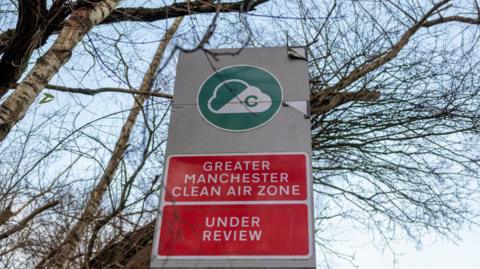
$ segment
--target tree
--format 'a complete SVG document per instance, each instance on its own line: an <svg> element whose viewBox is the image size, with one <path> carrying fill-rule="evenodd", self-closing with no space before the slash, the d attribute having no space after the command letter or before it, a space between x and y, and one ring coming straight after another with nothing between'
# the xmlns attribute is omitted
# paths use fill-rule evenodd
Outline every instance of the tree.
<svg viewBox="0 0 480 269"><path fill-rule="evenodd" d="M329 245L332 223L352 222L356 229L374 229L382 235L385 243L397 236L420 240L425 230L451 236L464 224L475 223L477 215L479 162L478 149L480 109L478 70L480 58L476 49L480 19L480 7L476 1L458 3L453 1L349 1L336 3L315 1L195 1L175 2L160 7L156 2L147 3L145 7L118 6L118 1L6 1L0 1L0 103L0 253L3 266L109 268L148 264L161 175L162 156L170 104L175 50L202 50L214 58L207 48L282 45L308 45L309 51L315 190L318 201L316 217L319 250L340 255ZM162 44L151 62L144 57L153 51L152 43ZM186 19L174 35L180 19L169 23L166 19L182 17ZM158 41L156 36L166 32L165 37ZM133 99L133 106L126 104Z"/></svg>

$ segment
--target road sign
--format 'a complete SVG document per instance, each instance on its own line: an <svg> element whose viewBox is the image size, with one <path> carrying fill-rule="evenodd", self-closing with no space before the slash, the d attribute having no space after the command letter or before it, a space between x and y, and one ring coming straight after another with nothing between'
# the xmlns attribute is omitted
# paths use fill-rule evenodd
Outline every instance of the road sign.
<svg viewBox="0 0 480 269"><path fill-rule="evenodd" d="M308 156L304 153L256 153L247 154L172 155L168 158L165 179L166 184L159 235L161 239L157 248L158 259L229 258L255 259L273 257L278 259L310 257L312 244L308 243L312 233L307 202L307 176L309 168ZM265 201L274 202L274 204L265 204Z"/></svg>
<svg viewBox="0 0 480 269"><path fill-rule="evenodd" d="M246 48L241 50L211 50L215 57L201 51L190 53L180 53L169 130L163 181L164 185L152 253L151 268L315 268L312 195L311 156L311 139L310 122L307 111L310 94L308 87L308 77L305 48L270 48L252 49Z"/></svg>
<svg viewBox="0 0 480 269"><path fill-rule="evenodd" d="M236 66L232 66L219 70L212 70L211 74L201 86L198 92L198 108L201 114L209 123L218 128L231 131L244 131L253 129L263 125L273 118L278 111L281 105L283 96L281 84L275 76L268 71L259 67L247 65L240 65Z"/></svg>
<svg viewBox="0 0 480 269"><path fill-rule="evenodd" d="M199 205L164 206L160 236L161 240L158 247L158 255L162 258L182 257L188 259L204 258L208 256L215 258L221 256L232 256L245 259L274 258L309 257L311 251L309 241L309 231L300 227L308 227L308 208L306 204L269 204L247 205L241 204L205 206Z"/></svg>
<svg viewBox="0 0 480 269"><path fill-rule="evenodd" d="M279 201L283 200L298 201L305 201L307 197L307 172L309 164L305 153L289 153L285 154L271 153L244 154L238 155L230 154L216 155L173 155L167 159L165 201L170 202L216 201Z"/></svg>

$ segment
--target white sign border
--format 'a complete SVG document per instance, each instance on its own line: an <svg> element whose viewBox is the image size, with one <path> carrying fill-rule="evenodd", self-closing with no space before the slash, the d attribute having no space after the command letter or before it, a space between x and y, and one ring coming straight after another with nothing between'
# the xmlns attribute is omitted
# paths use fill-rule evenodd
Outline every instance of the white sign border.
<svg viewBox="0 0 480 269"><path fill-rule="evenodd" d="M312 243L313 233L313 223L312 208L310 208L312 200L312 194L311 187L313 186L309 153L303 152L262 152L260 153L220 153L198 154L173 154L168 156L165 165L165 170L162 179L162 190L160 202L159 213L156 222L155 236L153 240L154 258L160 260L223 260L242 259L253 260L290 259L307 259L312 257L314 241ZM226 255L222 256L218 255L212 256L166 256L158 254L158 250L160 238L161 224L163 216L163 207L167 205L210 205L217 204L221 205L230 204L240 204L237 202L242 202L242 204L305 204L307 207L308 229L308 255L291 255L287 256L281 255L261 255L257 256L251 255L240 255L236 256ZM248 203L245 201L237 201L223 202L220 204L217 202L169 202L165 201L166 183L166 177L168 174L168 170L170 158L174 157L207 156L245 156L252 155L256 156L281 155L297 155L300 154L305 155L306 163L307 180L306 184L307 188L307 200L293 200L265 201L251 201Z"/></svg>

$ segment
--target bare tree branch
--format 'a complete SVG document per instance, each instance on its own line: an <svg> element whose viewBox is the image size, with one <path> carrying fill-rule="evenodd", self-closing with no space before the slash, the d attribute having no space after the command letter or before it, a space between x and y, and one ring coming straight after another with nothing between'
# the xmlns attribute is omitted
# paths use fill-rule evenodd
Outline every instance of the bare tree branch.
<svg viewBox="0 0 480 269"><path fill-rule="evenodd" d="M0 241L0 268L34 268L43 257L45 268L56 267L54 260L59 256L67 268L148 268L157 211L162 172L165 165L164 152L168 131L167 120L172 102L149 97L172 98L160 89L171 89L175 79L175 49L173 43L155 76L155 82L146 93L139 87L149 60L144 57L152 53L161 38L156 31L166 24L147 23L184 14L193 15L175 36L187 48L201 49L209 60L223 54L209 48L240 47L237 52L227 53L232 57L240 55L244 47L309 45L308 71L312 101L311 110L313 186L321 202L316 205L315 232L318 240L316 249L327 253L322 259L353 258L335 250L338 240L348 240L362 228L381 235L379 242L388 244L389 240L410 238L420 243L426 231L453 237L465 224L478 223L478 214L480 160L478 154L480 135L480 61L476 17L479 12L478 0L465 3L451 1L439 7L422 23L428 11L442 0L429 1L426 5L412 1L352 1L335 5L328 1L271 1L260 14L221 16L224 7L240 0L224 1L193 1L179 0L166 7L145 8L133 6L114 9L110 21L89 34L74 51L75 55L55 76L60 85L44 84L46 101L55 90L73 94L58 94L58 103L46 106L31 105L25 120L0 145L0 234L13 227L44 201L61 200L62 204L30 220L25 227ZM45 21L44 37L37 46L41 47L49 36L56 35L71 14L92 8L99 0L41 1L50 5ZM18 1L6 1L0 8L0 22L5 30L15 24L18 14ZM12 42L15 30L0 33L0 53ZM77 98L79 94L94 95L112 91L108 98ZM339 222L352 223L339 238L336 228ZM237 11L247 10L258 1L241 1L244 6ZM124 106L132 96L135 100L133 106ZM409 32L417 23L421 23L415 33ZM192 66L196 71L211 67ZM21 86L15 80L9 87ZM90 89L82 85L100 85Z"/></svg>
<svg viewBox="0 0 480 269"><path fill-rule="evenodd" d="M8 98L0 107L0 142L4 139L14 125L22 118L33 101L49 80L58 70L71 56L72 49L87 32L95 25L101 23L109 16L118 0L111 0L112 4L107 4L106 8L99 18L86 18L84 14L94 14L88 10L104 10L103 3L110 3L104 1L97 3L92 7L82 7L74 11L73 15L63 23L59 24L59 27L63 27L62 33L49 51L43 56L39 60L25 80L18 88L13 95ZM107 20L105 23L126 20L132 20L139 17L147 20L158 20L178 16L182 14L193 14L192 12L204 13L216 11L220 6L203 1L176 3L168 7L157 9L133 9L117 10L118 14L122 14ZM5 94L12 83L14 83L23 72L24 68L18 68L25 65L13 64L9 58L13 55L7 52L3 54L2 59L7 59L6 63L15 74L0 77L4 80L0 85L0 97ZM250 0L231 3L221 7L223 12L238 11L248 11L269 0ZM56 25L43 26L49 29L45 37L45 30L36 36L38 42L25 42L29 47L30 52L41 44L40 40L46 40L49 34L53 33L52 30ZM28 62L30 54L21 53L14 56L23 63ZM54 17L50 21L57 22L58 18ZM65 12L55 11L59 14L65 15ZM43 72L47 69L53 69L47 72ZM176 15L170 16L172 11ZM35 29L38 27L26 27ZM22 36L17 34L13 36Z"/></svg>
<svg viewBox="0 0 480 269"><path fill-rule="evenodd" d="M150 92L143 92L135 90L131 90L126 88L104 87L100 88L86 88L70 87L48 84L44 87L47 89L57 91L71 93L93 96L98 94L111 92L116 93L121 93L139 95L145 95L149 96L165 98L169 99L173 99L173 95L166 93L161 92L158 90Z"/></svg>
<svg viewBox="0 0 480 269"><path fill-rule="evenodd" d="M365 63L358 67L338 81L335 85L326 88L312 96L312 103L314 107L313 113L318 113L317 110L322 110L319 106L322 96L329 96L334 93L336 93L357 81L358 79L375 70L396 57L399 52L403 49L413 35L418 31L431 15L435 13L437 10L450 1L451 0L444 0L434 5L420 20L419 20L401 36L399 40L389 51L382 53L374 59Z"/></svg>
<svg viewBox="0 0 480 269"><path fill-rule="evenodd" d="M378 100L380 96L380 92L378 91L363 90L353 93L347 92L335 93L331 94L327 91L321 92L315 96L321 101L317 103L311 107L312 114L322 115L334 109L339 106L349 102L374 102Z"/></svg>
<svg viewBox="0 0 480 269"><path fill-rule="evenodd" d="M427 21L422 24L422 27L426 27L426 28L434 26L445 23L454 22L458 22L468 24L476 25L480 25L480 16L476 18L465 17L461 16L449 16L445 17L441 17Z"/></svg>
<svg viewBox="0 0 480 269"><path fill-rule="evenodd" d="M150 259L151 249L153 239L155 230L155 221L151 221L139 229L129 233L120 241L114 239L98 252L94 258L90 260L89 267L87 268L107 268L114 264L119 264L127 267L125 268L148 268Z"/></svg>
<svg viewBox="0 0 480 269"><path fill-rule="evenodd" d="M15 216L15 213L13 212L12 211L10 206L0 212L0 225L2 225L6 223L11 217Z"/></svg>
<svg viewBox="0 0 480 269"><path fill-rule="evenodd" d="M32 219L36 217L36 216L49 209L56 206L56 205L60 204L60 201L56 200L48 203L39 208L36 209L32 212L26 217L16 224L13 227L6 231L0 234L0 240L4 239L17 232L25 228Z"/></svg>
<svg viewBox="0 0 480 269"><path fill-rule="evenodd" d="M15 34L12 35L12 31L7 31L5 36L2 33L2 39L9 36L13 37L7 42L0 42L7 45L3 51L3 56L0 60L0 69L2 74L0 77L0 97L4 95L9 87L9 83L18 79L24 71L26 67L31 54L36 47L38 46L42 39L45 28L45 24L44 19L46 15L46 7L42 0L29 1L27 0L22 0L18 2L19 8L19 12Z"/></svg>
<svg viewBox="0 0 480 269"><path fill-rule="evenodd" d="M10 29L4 32L0 33L0 55L3 53L4 49L12 38L15 36L15 29Z"/></svg>
<svg viewBox="0 0 480 269"><path fill-rule="evenodd" d="M81 236L87 228L93 221L100 205L102 198L115 174L128 146L128 142L137 118L143 106L144 102L148 99L148 95L141 95L135 100L131 111L126 121L123 126L120 134L107 166L99 182L90 193L90 196L77 223L72 227L62 242L52 249L48 255L35 267L37 268L64 268L74 251L80 241ZM184 18L179 16L172 24L165 34L157 49L140 87L140 91L147 93L150 91L158 68L166 48Z"/></svg>
<svg viewBox="0 0 480 269"><path fill-rule="evenodd" d="M253 0L233 2L217 4L213 3L210 1L198 0L200 1L190 1L175 3L168 6L157 8L141 8L137 7L133 8L119 8L114 10L111 15L106 18L101 24L106 24L127 21L132 21L151 22L164 19L199 14L222 12L220 13L239 12L246 12L254 10L258 6L270 0Z"/></svg>
<svg viewBox="0 0 480 269"><path fill-rule="evenodd" d="M118 4L118 0L105 0L96 4L94 8L86 8L78 10L67 21L64 28L55 42L52 46L37 62L25 79L16 88L13 94L8 97L0 107L0 141L3 141L15 124L22 119L30 106L38 95L44 88L47 83L70 58L73 49L85 34L95 25L102 21L113 9Z"/></svg>

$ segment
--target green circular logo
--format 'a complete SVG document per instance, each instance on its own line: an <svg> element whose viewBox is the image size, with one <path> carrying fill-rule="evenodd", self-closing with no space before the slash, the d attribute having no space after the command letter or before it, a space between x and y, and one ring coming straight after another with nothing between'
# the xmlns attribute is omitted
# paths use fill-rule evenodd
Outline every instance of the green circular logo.
<svg viewBox="0 0 480 269"><path fill-rule="evenodd" d="M206 120L214 126L221 129L231 131L247 131L262 126L272 119L281 107L283 96L281 85L276 77L266 70L258 67L246 65L238 65L225 68L217 71L208 78L202 85L199 90L197 99L199 112Z"/></svg>

